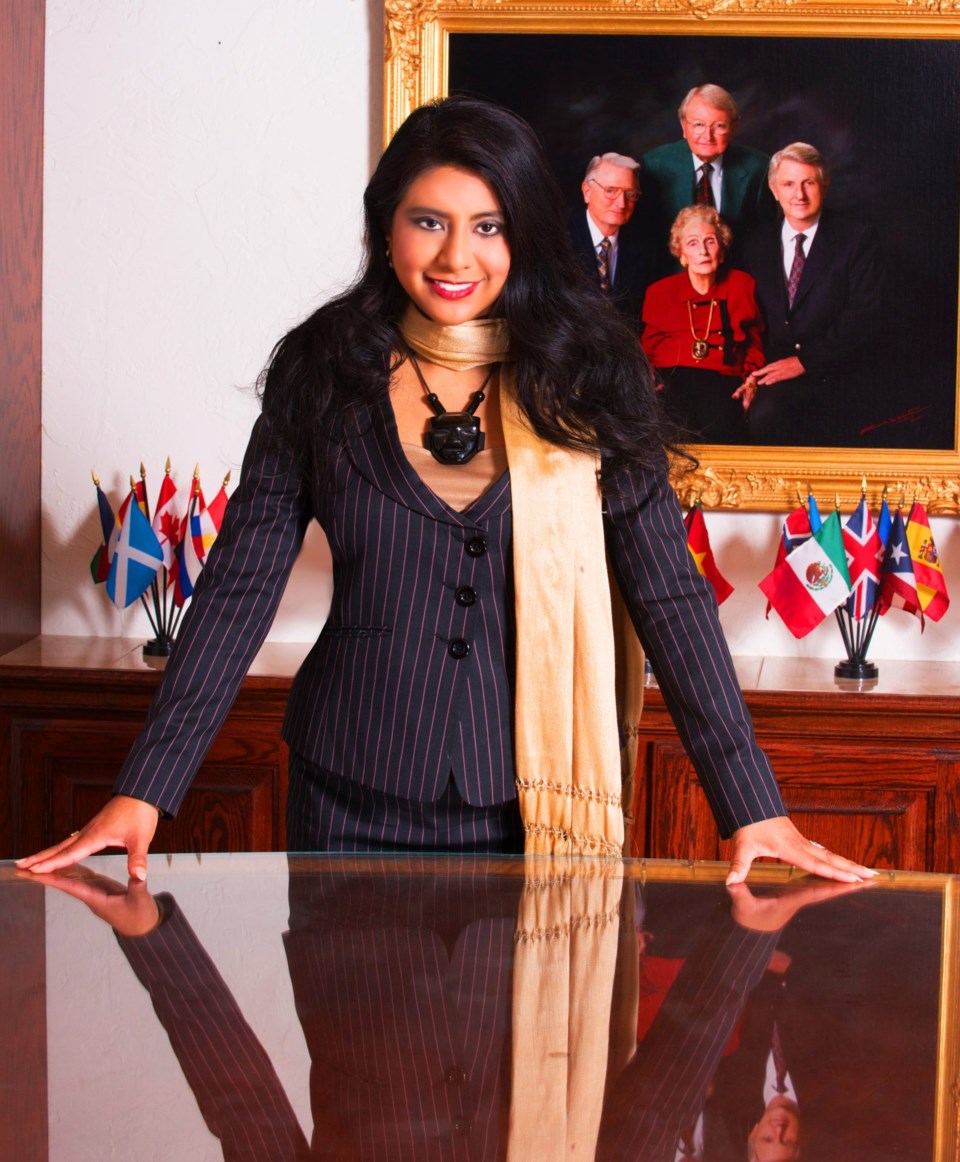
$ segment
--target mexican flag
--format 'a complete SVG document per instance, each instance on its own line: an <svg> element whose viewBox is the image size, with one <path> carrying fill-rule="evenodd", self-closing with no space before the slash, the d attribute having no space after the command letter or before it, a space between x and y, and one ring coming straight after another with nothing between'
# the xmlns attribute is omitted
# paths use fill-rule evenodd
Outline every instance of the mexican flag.
<svg viewBox="0 0 960 1162"><path fill-rule="evenodd" d="M850 583L840 521L837 511L833 511L813 536L793 551L758 585L791 632L798 638L805 636L850 596Z"/></svg>

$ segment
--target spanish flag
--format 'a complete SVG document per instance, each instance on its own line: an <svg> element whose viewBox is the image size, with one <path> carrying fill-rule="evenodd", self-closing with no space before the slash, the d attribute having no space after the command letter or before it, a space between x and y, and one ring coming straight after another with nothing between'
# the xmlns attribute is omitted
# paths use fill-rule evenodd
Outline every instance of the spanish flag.
<svg viewBox="0 0 960 1162"><path fill-rule="evenodd" d="M945 580L932 534L927 513L923 504L916 502L912 506L906 529L906 537L912 562L918 598L923 615L933 621L939 621L950 605Z"/></svg>

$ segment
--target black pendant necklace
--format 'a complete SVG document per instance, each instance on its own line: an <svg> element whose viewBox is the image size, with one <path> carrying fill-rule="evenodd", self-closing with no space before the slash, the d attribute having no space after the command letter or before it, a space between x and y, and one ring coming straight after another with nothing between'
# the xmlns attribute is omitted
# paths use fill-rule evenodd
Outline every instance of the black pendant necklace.
<svg viewBox="0 0 960 1162"><path fill-rule="evenodd" d="M424 437L424 445L438 462L449 465L465 464L484 448L485 438L478 419L474 413L485 397L485 390L498 364L492 364L479 390L472 394L466 411L447 412L436 394L430 390L414 353L410 350L409 357L420 382L427 395L427 401L436 413L429 421L429 431Z"/></svg>

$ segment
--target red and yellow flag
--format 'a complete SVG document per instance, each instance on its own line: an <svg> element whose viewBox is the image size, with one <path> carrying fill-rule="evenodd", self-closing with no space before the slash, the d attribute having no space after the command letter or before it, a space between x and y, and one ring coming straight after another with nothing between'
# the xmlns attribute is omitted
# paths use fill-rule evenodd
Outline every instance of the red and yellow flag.
<svg viewBox="0 0 960 1162"><path fill-rule="evenodd" d="M689 510L684 522L687 535L687 544L698 571L713 586L719 606L733 591L733 587L722 575L717 566L712 552L701 505L697 504Z"/></svg>
<svg viewBox="0 0 960 1162"><path fill-rule="evenodd" d="M949 600L945 580L932 534L927 513L923 504L916 502L912 506L906 529L906 536L913 568L920 608L924 616L937 622L949 608Z"/></svg>

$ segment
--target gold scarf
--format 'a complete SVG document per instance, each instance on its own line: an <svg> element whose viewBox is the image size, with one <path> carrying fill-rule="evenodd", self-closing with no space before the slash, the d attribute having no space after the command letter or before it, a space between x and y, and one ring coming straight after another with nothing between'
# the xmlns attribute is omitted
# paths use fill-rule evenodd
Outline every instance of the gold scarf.
<svg viewBox="0 0 960 1162"><path fill-rule="evenodd" d="M620 856L624 845L623 787L629 791L628 810L632 802L632 767L642 691L643 655L632 629L624 636L629 677L625 683L624 733L629 742L621 768L614 625L598 484L599 456L553 446L534 434L517 404L513 367L501 368L501 410L511 485L516 628L515 754L518 796L527 854L579 854ZM413 350L441 366L460 369L508 359L509 336L505 320L482 319L452 327L438 326L410 305L400 324L401 334Z"/></svg>
<svg viewBox="0 0 960 1162"><path fill-rule="evenodd" d="M502 319L476 319L454 326L442 326L429 319L410 302L399 324L400 331L407 344L417 354L437 365L456 371L468 370L477 366L510 360L510 341L507 323Z"/></svg>

